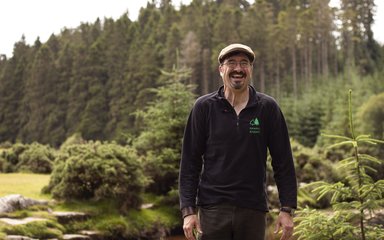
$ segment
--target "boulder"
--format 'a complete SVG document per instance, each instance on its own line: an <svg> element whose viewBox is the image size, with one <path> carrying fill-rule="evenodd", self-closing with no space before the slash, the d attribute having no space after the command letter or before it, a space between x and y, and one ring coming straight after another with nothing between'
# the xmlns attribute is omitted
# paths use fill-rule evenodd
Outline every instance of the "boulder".
<svg viewBox="0 0 384 240"><path fill-rule="evenodd" d="M47 205L49 201L41 200L36 200L28 198L26 198L23 196L19 194L11 194L13 195L8 195L0 198L0 214L3 213L7 213L27 208L34 205Z"/></svg>

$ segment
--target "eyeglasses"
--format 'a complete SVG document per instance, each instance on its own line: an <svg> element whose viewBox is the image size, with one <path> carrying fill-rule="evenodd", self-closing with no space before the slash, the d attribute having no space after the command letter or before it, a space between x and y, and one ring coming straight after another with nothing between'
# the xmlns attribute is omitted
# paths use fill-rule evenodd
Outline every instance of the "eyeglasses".
<svg viewBox="0 0 384 240"><path fill-rule="evenodd" d="M225 65L226 65L231 68L237 68L235 67L239 64L241 68L247 68L251 66L250 62L246 61L242 61L238 62L234 61L228 61L222 64Z"/></svg>

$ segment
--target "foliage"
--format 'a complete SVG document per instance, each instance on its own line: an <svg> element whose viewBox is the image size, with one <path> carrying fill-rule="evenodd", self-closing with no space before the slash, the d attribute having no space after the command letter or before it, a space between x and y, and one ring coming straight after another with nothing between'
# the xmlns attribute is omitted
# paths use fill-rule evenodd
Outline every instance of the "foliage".
<svg viewBox="0 0 384 240"><path fill-rule="evenodd" d="M299 235L299 239L318 240L323 239L329 239L336 240L334 239L356 240L356 229L353 225L349 224L350 219L351 221L351 216L337 212L333 215L330 213L323 213L312 209L306 208L301 211L299 216L295 220L301 223L298 226L295 231L295 235Z"/></svg>
<svg viewBox="0 0 384 240"><path fill-rule="evenodd" d="M302 186L303 186L315 181L319 181L323 179L327 179L332 182L342 180L344 176L342 172L335 168L331 161L323 157L323 153L316 148L307 148L291 137L291 146L295 165L297 181ZM324 198L319 201L315 201L309 187L306 187L306 189L302 188L299 191L298 200L300 205L321 208L329 207L329 199ZM267 168L268 174L267 182L270 190L274 190L268 193L270 203L273 207L278 208L280 203L279 202L277 189L271 186L275 186L271 164L270 165L271 160L269 155Z"/></svg>
<svg viewBox="0 0 384 240"><path fill-rule="evenodd" d="M155 95L155 100L149 103L146 108L135 113L137 118L141 124L141 131L139 136L134 140L133 145L144 158L144 167L146 175L153 181L150 187L151 190L157 193L164 194L176 185L176 181L178 174L178 169L180 158L180 151L184 128L189 111L193 102L194 96L192 93L192 86L182 84L190 75L189 70L176 67L170 73L163 71L163 77L168 78L163 86L156 89L152 89Z"/></svg>
<svg viewBox="0 0 384 240"><path fill-rule="evenodd" d="M156 196L148 198L148 195L143 195L144 203L155 203L153 207L146 209L140 209L134 210L132 209L125 214L122 215L116 200L92 201L73 201L61 203L55 208L60 211L79 211L86 212L92 216L84 222L71 222L65 225L66 232L74 232L85 229L92 230L99 230L106 239L139 239L143 238L148 239L159 239L171 229L180 224L179 208L170 207L162 203L163 197Z"/></svg>
<svg viewBox="0 0 384 240"><path fill-rule="evenodd" d="M97 200L110 199L116 199L124 211L131 207L136 208L141 204L140 194L147 182L147 178L143 174L141 162L134 149L111 143L89 142L89 143L78 145L71 145L61 150L56 160L49 185L45 189L46 192L50 192L55 198L68 200L77 199L93 199Z"/></svg>
<svg viewBox="0 0 384 240"><path fill-rule="evenodd" d="M0 172L22 172L45 173L50 173L52 170L52 164L56 154L55 150L46 145L43 145L35 142L31 144L16 144L9 148L2 151L0 158L0 162L2 163L0 167Z"/></svg>
<svg viewBox="0 0 384 240"><path fill-rule="evenodd" d="M123 144L124 136L138 133L141 120L134 117L132 113L143 109L147 103L154 100L153 92L147 90L162 85L161 70L171 71L177 57L175 49L180 49L181 63L192 71L187 83L196 85L196 93L200 95L216 90L220 83L217 71L217 55L221 48L227 44L240 41L252 47L256 53L255 66L251 82L259 90L280 98L292 95L295 102L296 139L306 146L313 146L322 125L318 119L325 112L317 108L318 104L300 97L301 93L320 83L335 88L333 79L337 76L369 76L382 66L382 47L374 41L371 30L373 7L372 0L343 0L339 11L328 6L327 2L322 0L302 1L255 1L251 4L245 0L239 1L229 1L199 0L178 8L169 1L151 1L140 13L137 21L132 21L127 13L123 13L119 19L104 18L69 29L64 26L60 34L52 35L45 43L37 39L32 46L28 45L23 37L14 45L13 56L8 59L1 56L0 64L0 141L31 143L35 141L57 147L70 136L78 132L87 140L116 140ZM342 21L340 28L335 28L335 19ZM312 115L304 114L304 109L313 111ZM376 86L384 85L381 78Z"/></svg>
<svg viewBox="0 0 384 240"><path fill-rule="evenodd" d="M80 144L84 144L86 141L82 138L81 134L77 133L74 134L69 137L61 144L60 149L64 149L69 146L71 145Z"/></svg>
<svg viewBox="0 0 384 240"><path fill-rule="evenodd" d="M370 98L363 104L359 110L360 119L361 119L362 128L367 132L372 133L374 137L380 138L384 136L384 127L382 123L382 122L384 118L384 92L381 93Z"/></svg>
<svg viewBox="0 0 384 240"><path fill-rule="evenodd" d="M300 144L295 140L291 140L291 146L294 158L297 175L298 182L303 183L309 183L314 181L318 181L322 179L328 179L331 181L336 181L340 179L339 172L337 172L332 163L328 160L323 158L322 153L315 148L309 148L304 146Z"/></svg>
<svg viewBox="0 0 384 240"><path fill-rule="evenodd" d="M384 92L374 95L367 100L359 109L357 116L360 124L359 130L363 132L367 132L376 138L384 138L384 127L383 123L384 119ZM384 159L384 145L379 145L376 147L370 146L366 146L361 150L370 154L378 156L379 159ZM384 164L377 168L373 166L377 171L375 174L370 174L376 179L384 179Z"/></svg>
<svg viewBox="0 0 384 240"><path fill-rule="evenodd" d="M16 166L19 162L19 155L26 149L26 145L20 144L16 144L10 148L2 150L0 158L1 168L1 172L12 172L16 171Z"/></svg>
<svg viewBox="0 0 384 240"><path fill-rule="evenodd" d="M352 92L350 89L349 94L349 119L350 137L337 135L323 135L340 141L328 147L331 148L347 145L352 145L352 155L339 162L339 168L346 172L346 183L341 182L331 183L320 181L309 184L316 188L312 191L317 194L318 200L327 195L331 195L331 203L334 212L327 216L320 214L315 210L305 210L301 212L301 217L297 219L299 222L296 233L300 239L324 239L325 236L330 239L378 239L384 237L384 229L380 227L367 226L367 214L371 214L384 205L383 199L384 193L384 180L374 181L368 173L377 171L369 166L368 163L381 164L381 161L374 157L367 154L360 153L359 149L362 144L371 144L384 143L383 141L372 138L367 135L355 135L355 128L352 116L352 104L351 98ZM329 222L322 228L318 229L324 222ZM356 220L358 227L354 226Z"/></svg>
<svg viewBox="0 0 384 240"><path fill-rule="evenodd" d="M42 226L30 225L26 228L9 228L10 232L21 234L24 233L39 239L48 239L41 237L37 237L52 231L46 227L62 231L62 233L73 233L82 230L99 230L107 239L123 239L122 235L127 239L161 239L155 236L158 236L167 233L176 226L180 225L180 215L178 207L173 206L169 206L169 197L165 196L143 195L144 203L154 203L153 207L146 209L133 211L132 209L126 214L121 213L117 199L108 199L101 201L92 201L88 200L80 201L69 201L63 202L57 201L53 204L48 206L37 206L4 215L1 217L21 218L30 216L50 219L51 224ZM43 183L36 186L32 185L37 182L49 183L49 176L34 174L0 174L0 182L5 184L0 184L0 196L10 194L9 189L11 187L24 196L28 197L39 198L39 193ZM60 225L54 224L55 218L47 212L47 207L51 208L55 211L75 211L88 213L91 217L84 221L79 222L73 221ZM4 227L8 225L0 223L0 240L4 233ZM36 227L35 234L38 230L40 235L31 235L29 229ZM26 189L22 190L18 185L21 185ZM176 197L172 194L172 203ZM9 182L4 180L9 179Z"/></svg>
<svg viewBox="0 0 384 240"><path fill-rule="evenodd" d="M43 220L45 221L37 221L29 223L22 225L8 226L1 230L5 233L9 235L17 235L26 236L32 238L43 239L58 238L62 238L64 228L59 224L53 221L47 220Z"/></svg>
<svg viewBox="0 0 384 240"><path fill-rule="evenodd" d="M20 160L17 165L18 171L30 171L34 173L50 173L52 170L53 161L55 157L55 153L53 149L47 146L36 143L32 143L20 156Z"/></svg>

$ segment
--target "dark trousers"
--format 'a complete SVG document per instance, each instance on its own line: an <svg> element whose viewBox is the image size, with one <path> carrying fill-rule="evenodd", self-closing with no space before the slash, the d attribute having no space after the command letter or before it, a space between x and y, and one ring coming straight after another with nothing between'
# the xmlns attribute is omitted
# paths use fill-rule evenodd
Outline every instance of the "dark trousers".
<svg viewBox="0 0 384 240"><path fill-rule="evenodd" d="M199 207L199 216L202 233L201 240L265 240L266 220L266 213L264 212L251 209L237 207L232 205L221 204L217 205L203 206Z"/></svg>

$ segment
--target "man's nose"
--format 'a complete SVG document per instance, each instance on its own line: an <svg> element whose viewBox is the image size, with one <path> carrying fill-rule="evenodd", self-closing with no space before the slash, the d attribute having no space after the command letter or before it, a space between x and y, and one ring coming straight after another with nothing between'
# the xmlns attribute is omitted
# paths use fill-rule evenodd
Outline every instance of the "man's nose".
<svg viewBox="0 0 384 240"><path fill-rule="evenodd" d="M241 63L239 62L237 62L234 68L234 70L242 70Z"/></svg>

